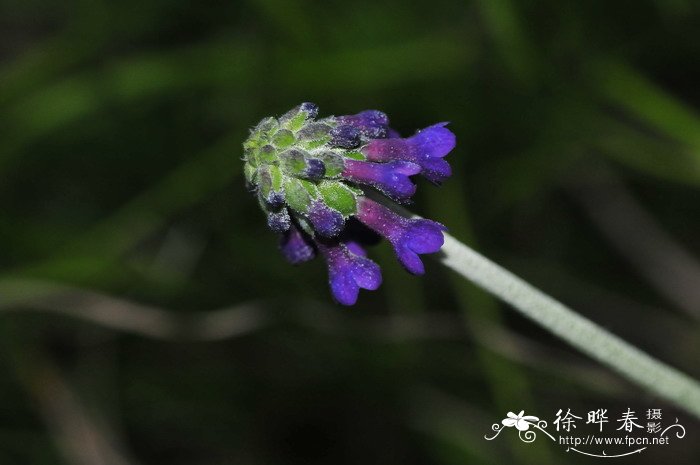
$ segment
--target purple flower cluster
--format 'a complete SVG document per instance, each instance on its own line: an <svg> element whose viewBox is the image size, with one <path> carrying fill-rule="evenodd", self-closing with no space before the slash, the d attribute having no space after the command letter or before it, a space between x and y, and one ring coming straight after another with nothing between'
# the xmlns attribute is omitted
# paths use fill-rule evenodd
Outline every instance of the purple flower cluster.
<svg viewBox="0 0 700 465"><path fill-rule="evenodd" d="M318 111L315 105L306 102L279 118L267 118L260 122L244 145L246 178L251 191L257 194L271 229L281 234L280 248L285 258L292 264L304 263L319 254L327 261L330 287L334 297L340 304L351 305L356 303L360 289L376 290L380 286L382 278L379 266L368 257L364 248L379 236L389 240L399 261L408 272L419 275L425 272L420 255L439 251L443 243L444 226L431 220L406 218L366 195L370 191L376 191L397 202L407 202L417 190L411 177L420 174L433 183L440 183L451 175L450 165L443 159L455 146L455 135L442 122L426 128L407 138L400 138L397 132L390 128L387 116L380 111L370 110L353 115L316 119Z"/></svg>

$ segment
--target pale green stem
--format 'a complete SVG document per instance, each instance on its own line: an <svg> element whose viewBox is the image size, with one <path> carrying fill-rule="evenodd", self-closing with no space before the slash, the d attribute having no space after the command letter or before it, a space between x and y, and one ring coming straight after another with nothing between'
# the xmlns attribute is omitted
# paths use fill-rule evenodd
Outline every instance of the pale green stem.
<svg viewBox="0 0 700 465"><path fill-rule="evenodd" d="M673 403L700 418L700 384L685 374L655 359L555 300L446 233L440 261L445 265L510 305L527 317L581 351L659 396Z"/></svg>

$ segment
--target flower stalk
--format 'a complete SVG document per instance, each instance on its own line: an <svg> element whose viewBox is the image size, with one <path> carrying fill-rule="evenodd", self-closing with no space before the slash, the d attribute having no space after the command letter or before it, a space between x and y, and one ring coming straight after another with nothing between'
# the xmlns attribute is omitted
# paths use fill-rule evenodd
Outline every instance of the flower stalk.
<svg viewBox="0 0 700 465"><path fill-rule="evenodd" d="M654 358L554 299L449 235L444 233L445 241L438 259L446 266L513 307L526 317L589 356L619 373L629 380L700 418L700 384L684 373Z"/></svg>

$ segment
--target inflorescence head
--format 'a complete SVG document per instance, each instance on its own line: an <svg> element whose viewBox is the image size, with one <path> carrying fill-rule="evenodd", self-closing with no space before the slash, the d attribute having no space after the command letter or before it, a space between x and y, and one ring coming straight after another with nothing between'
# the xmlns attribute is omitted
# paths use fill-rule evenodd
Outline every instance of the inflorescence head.
<svg viewBox="0 0 700 465"><path fill-rule="evenodd" d="M449 165L443 158L455 147L455 135L445 127L447 123L438 123L404 139L391 129L386 114L376 110L367 110L358 114L318 119L318 107L311 103L303 103L278 118L270 117L261 120L244 143L244 170L247 186L257 197L270 229L282 235L280 246L285 257L294 265L309 260L319 252L325 257L328 264L331 289L336 300L347 305L354 304L360 288L375 289L381 284L381 273L377 264L366 257L367 236L379 234L391 242L402 265L411 273L421 274L425 271L418 254L437 252L442 245L444 226L431 220L405 218L366 196L367 189L372 189L397 202L407 202L415 192L416 187L410 177L421 174L437 185L452 174Z"/></svg>

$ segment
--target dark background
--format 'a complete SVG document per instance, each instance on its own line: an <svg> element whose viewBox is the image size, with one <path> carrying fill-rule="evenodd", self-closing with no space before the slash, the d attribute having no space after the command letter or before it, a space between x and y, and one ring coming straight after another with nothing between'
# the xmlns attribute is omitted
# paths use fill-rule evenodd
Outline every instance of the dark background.
<svg viewBox="0 0 700 465"><path fill-rule="evenodd" d="M385 270L381 291L363 294L353 309L333 305L321 260L293 268L284 261L255 201L243 188L240 156L248 128L266 115L278 115L304 100L318 103L324 116L382 108L404 135L439 121L450 121L459 145L448 157L455 175L439 189L421 181L413 210L448 225L452 234L628 341L698 378L698 365L700 186L700 5L690 0L580 1L565 0L391 1L86 1L3 0L0 9L0 464L342 464L589 463L601 460L568 453L542 436L526 445L510 429L489 443L483 436L510 411L536 415L551 423L559 407L585 417L588 410L609 408L611 435L622 411L632 407L645 425L647 408L663 408L663 424L684 423L688 436L615 463L699 463L699 422L576 352L429 259L423 279L405 274L384 244L371 253ZM595 432L580 422L577 434Z"/></svg>

